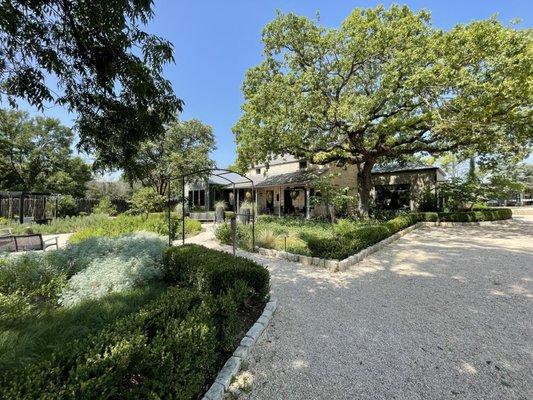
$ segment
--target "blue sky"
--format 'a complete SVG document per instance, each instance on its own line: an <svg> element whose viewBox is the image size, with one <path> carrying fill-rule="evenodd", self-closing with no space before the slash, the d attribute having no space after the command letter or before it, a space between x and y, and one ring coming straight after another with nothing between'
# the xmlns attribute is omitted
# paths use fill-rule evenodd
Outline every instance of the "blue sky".
<svg viewBox="0 0 533 400"><path fill-rule="evenodd" d="M320 21L324 26L337 27L354 7L373 7L379 4L389 5L393 2L332 0L268 1L233 0L223 1L189 1L155 0L155 16L147 28L149 32L163 36L172 42L175 48L175 64L167 66L165 76L171 80L176 94L186 102L182 119L197 118L212 126L217 140L217 149L212 156L220 167L225 167L235 160L235 145L231 128L239 118L242 101L241 87L245 72L250 67L260 62L262 57L261 31L264 25L274 18L277 8L283 12L293 12L313 18L320 12ZM426 9L432 12L433 25L446 30L458 23L464 23L478 19L484 19L496 14L502 22L507 23L516 18L522 19L521 27L532 27L533 2L525 0L506 0L494 1L486 0L406 1L396 3L409 5L412 9ZM44 113L59 118L67 125L72 125L72 117L58 107L53 107Z"/></svg>

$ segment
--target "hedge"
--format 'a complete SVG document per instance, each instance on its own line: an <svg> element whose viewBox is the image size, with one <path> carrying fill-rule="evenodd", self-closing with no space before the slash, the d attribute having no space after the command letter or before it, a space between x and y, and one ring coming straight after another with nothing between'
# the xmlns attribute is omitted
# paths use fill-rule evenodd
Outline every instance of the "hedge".
<svg viewBox="0 0 533 400"><path fill-rule="evenodd" d="M441 212L429 212L419 213L420 221L435 222L475 222L490 221L503 220L512 218L512 210L507 208L486 208L477 210L469 211Z"/></svg>
<svg viewBox="0 0 533 400"><path fill-rule="evenodd" d="M384 223L379 225L372 225L357 227L349 234L340 235L336 234L332 237L307 236L306 240L312 256L329 259L343 259L355 254L363 249L373 245L402 230L420 221L437 222L468 222L491 221L508 219L512 217L512 211L509 209L485 209L466 212L437 212L411 213L399 216Z"/></svg>
<svg viewBox="0 0 533 400"><path fill-rule="evenodd" d="M170 286L160 295L134 311L102 326L100 330L90 332L82 338L70 341L34 361L2 372L0 379L0 398L32 399L36 398L57 399L87 399L100 398L195 399L200 398L227 356L234 348L243 331L242 311L253 310L267 298L269 290L269 273L265 268L247 259L195 245L186 245L168 249L164 255L164 278Z"/></svg>
<svg viewBox="0 0 533 400"><path fill-rule="evenodd" d="M137 313L118 320L111 326L83 340L65 343L64 349L41 361L3 375L1 379L2 397L9 398L81 399L86 398L167 398L190 399L198 395L211 377L218 355L217 328L208 309L201 306L200 298L192 291L184 289L169 289L166 293Z"/></svg>
<svg viewBox="0 0 533 400"><path fill-rule="evenodd" d="M267 298L269 291L269 273L266 268L246 258L234 256L225 252L206 248L198 245L190 244L182 246L167 248L163 262L163 272L167 283L195 287L203 294L217 295L225 292L234 286L237 280L247 285L251 291L249 301L260 302Z"/></svg>

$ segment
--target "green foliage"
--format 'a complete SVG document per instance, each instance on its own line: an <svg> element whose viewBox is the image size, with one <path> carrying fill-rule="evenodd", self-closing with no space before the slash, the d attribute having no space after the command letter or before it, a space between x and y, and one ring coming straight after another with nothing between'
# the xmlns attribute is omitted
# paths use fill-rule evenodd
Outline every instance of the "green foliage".
<svg viewBox="0 0 533 400"><path fill-rule="evenodd" d="M432 212L420 213L420 218L422 221L437 222L472 222L491 221L504 220L512 218L512 210L507 208L485 208L466 212Z"/></svg>
<svg viewBox="0 0 533 400"><path fill-rule="evenodd" d="M85 191L85 185L91 178L90 166L79 157L75 157L72 153L74 135L70 129L60 124L59 120L50 118L38 117L30 118L27 112L0 110L0 186L3 190L22 191L42 191L82 197Z"/></svg>
<svg viewBox="0 0 533 400"><path fill-rule="evenodd" d="M405 214L378 225L356 225L351 229L344 227L343 229L337 230L334 236L325 238L313 236L308 238L307 243L312 255L317 257L331 259L343 259L358 252L363 249L379 242L385 239L395 233L419 221L417 214Z"/></svg>
<svg viewBox="0 0 533 400"><path fill-rule="evenodd" d="M166 128L165 133L158 138L141 143L139 147L137 156L130 160L124 169L126 178L131 181L141 182L145 186L150 186L158 193L162 195L167 193L169 171L177 171L181 174L190 173L214 166L214 162L210 159L209 154L215 147L215 141L212 128L196 119L186 121L175 120ZM176 180L177 176L172 176L174 180L171 186L171 192L175 195L181 195L181 190L178 186L181 182ZM200 174L191 177L196 179L203 178Z"/></svg>
<svg viewBox="0 0 533 400"><path fill-rule="evenodd" d="M130 212L134 214L143 214L147 215L151 212L158 212L163 210L166 201L165 197L158 193L151 187L142 187L134 193L129 201L130 205Z"/></svg>
<svg viewBox="0 0 533 400"><path fill-rule="evenodd" d="M113 323L122 316L137 312L145 303L160 295L164 289L161 284L153 284L139 288L135 288L126 292L111 294L101 299L85 301L69 308L57 307L53 306L48 303L30 303L22 294L6 295L0 294L0 334L2 338L0 345L0 369L22 368L64 348L66 344L83 339L92 334ZM4 387L0 387L1 394Z"/></svg>
<svg viewBox="0 0 533 400"><path fill-rule="evenodd" d="M358 165L359 207L367 214L369 193L372 188L371 171L374 164L403 158L423 152L431 154L453 151L463 156L475 153L489 159L499 155L509 156L524 155L533 141L531 134L533 93L530 88L530 72L533 67L533 59L530 55L532 37L530 31L504 26L494 18L456 26L446 31L433 27L428 11L412 11L406 6L394 5L387 9L383 6L367 9L355 8L337 28L325 27L306 17L280 13L263 29L264 60L248 70L243 86L244 103L242 116L233 128L238 148L238 162L241 170L287 153L323 164L335 161Z"/></svg>
<svg viewBox="0 0 533 400"><path fill-rule="evenodd" d="M511 209L495 209L485 208L467 212L427 212L402 214L385 221L371 220L358 221L347 219L340 219L334 224L321 221L306 220L301 218L281 218L266 216L260 216L256 224L256 230L257 246L285 251L285 238L288 252L298 254L331 259L343 259L392 235L420 221L444 221L469 222L499 220L511 218ZM237 224L237 245L247 250L251 250L251 226ZM214 233L216 237L222 244L231 244L231 237L229 224L221 224Z"/></svg>
<svg viewBox="0 0 533 400"><path fill-rule="evenodd" d="M81 229L107 222L106 221L110 218L108 216L99 214L93 214L88 216L74 216L54 219L48 224L44 224L42 225L34 223L24 224L22 225L16 222L12 222L7 220L8 224L5 228L11 229L13 233L21 234L25 232L28 227L35 233L40 233L44 235L76 232Z"/></svg>
<svg viewBox="0 0 533 400"><path fill-rule="evenodd" d="M46 302L52 305L57 303L67 306L71 306L83 300L98 298L110 293L124 291L161 278L161 272L159 267L166 242L156 235L137 234L112 239L106 238L92 238L53 252L33 252L22 254L9 254L0 260L0 292L4 295L21 295L30 304Z"/></svg>
<svg viewBox="0 0 533 400"><path fill-rule="evenodd" d="M28 398L34 398L46 392L49 399L100 398L117 396L131 398L165 398L188 399L195 398L205 387L211 377L222 353L225 343L218 340L219 332L229 332L223 322L211 313L215 311L220 314L232 307L226 302L220 305L202 305L195 293L188 290L172 288L145 305L140 310L126 315L81 339L65 342L61 348L39 361L1 375L0 387L5 398L19 398L21 394Z"/></svg>
<svg viewBox="0 0 533 400"><path fill-rule="evenodd" d="M57 202L57 216L60 218L65 217L74 216L78 214L78 209L76 201L73 196L69 195L63 195L58 197Z"/></svg>
<svg viewBox="0 0 533 400"><path fill-rule="evenodd" d="M16 261L16 255L0 260L0 272L7 268L13 272L0 279L0 352L0 398L34 398L44 395L50 399L105 398L171 398L187 400L199 397L242 334L241 313L263 303L269 292L269 274L266 269L247 259L193 245L169 248L164 255L165 279L174 286L165 289L155 281L137 288L147 276L142 272L158 265L163 253L163 242L147 244L132 240L141 236L110 239L91 239L59 251L27 255L29 262ZM82 297L67 307L59 307L37 300L28 302L24 294L43 284L42 271L50 264L70 278L60 300L71 300L69 291L84 288L75 295ZM115 292L114 283L126 286L121 292L99 297L104 292ZM131 280L131 266L138 274ZM107 285L107 289L98 294L101 285ZM144 256L151 259L147 265ZM116 263L120 258L122 265Z"/></svg>
<svg viewBox="0 0 533 400"><path fill-rule="evenodd" d="M107 218L98 220L98 222L81 229L71 236L69 240L74 243L92 237L113 237L128 233L139 231L144 231L153 232L168 237L169 231L168 213L151 213L146 216L142 215L132 215L122 214L114 218ZM170 218L170 234L173 239L180 237L182 232L181 223L181 219L176 213L171 213ZM185 234L190 235L195 234L201 231L201 223L195 219L185 218Z"/></svg>
<svg viewBox="0 0 533 400"><path fill-rule="evenodd" d="M251 289L249 301L260 302L265 300L269 292L269 272L265 268L246 258L233 256L225 252L209 249L202 246L191 244L167 249L164 259L164 269L165 279L168 283L195 287L202 293L210 295L219 295L227 292L234 286L236 281L242 281Z"/></svg>
<svg viewBox="0 0 533 400"><path fill-rule="evenodd" d="M110 197L106 196L100 199L98 204L93 208L92 212L97 214L116 215L117 211L116 207L112 204Z"/></svg>
<svg viewBox="0 0 533 400"><path fill-rule="evenodd" d="M348 187L341 187L334 184L335 179L339 177L340 173L333 174L321 175L313 175L312 186L320 193L319 197L315 196L311 200L314 205L322 204L328 207L330 211L330 219L334 222L338 216L345 217L353 216L357 206L357 201L355 197L349 194L351 189Z"/></svg>
<svg viewBox="0 0 533 400"><path fill-rule="evenodd" d="M0 22L0 51L3 63L0 85L10 104L15 107L17 97L42 110L49 103L63 106L77 116L74 122L79 134L79 147L84 150L92 150L97 163L124 167L136 152L139 142L162 135L166 123L170 122L181 109L182 103L173 93L171 83L162 76L163 67L173 60L172 44L160 37L149 34L141 29L153 16L152 1L132 1L110 2L103 0L92 0L89 6L85 1L41 0L29 2L14 0L3 6Z"/></svg>

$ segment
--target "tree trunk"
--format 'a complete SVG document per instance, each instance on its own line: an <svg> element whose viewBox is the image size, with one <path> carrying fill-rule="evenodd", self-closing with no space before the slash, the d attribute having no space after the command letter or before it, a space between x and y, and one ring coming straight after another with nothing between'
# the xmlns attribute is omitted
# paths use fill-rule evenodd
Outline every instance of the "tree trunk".
<svg viewBox="0 0 533 400"><path fill-rule="evenodd" d="M370 193L373 186L371 172L374 165L374 161L367 161L358 167L358 175L357 173L358 180L357 184L359 199L358 210L360 214L363 218L369 218L370 198Z"/></svg>

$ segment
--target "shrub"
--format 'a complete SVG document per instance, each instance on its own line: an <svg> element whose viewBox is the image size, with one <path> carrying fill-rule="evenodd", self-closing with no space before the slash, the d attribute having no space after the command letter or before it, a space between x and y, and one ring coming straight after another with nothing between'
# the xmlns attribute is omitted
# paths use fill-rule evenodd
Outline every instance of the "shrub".
<svg viewBox="0 0 533 400"><path fill-rule="evenodd" d="M490 221L503 220L512 218L512 210L507 208L485 208L472 211L429 213L420 213L419 218L424 221L437 222L437 221L448 222L471 222Z"/></svg>
<svg viewBox="0 0 533 400"><path fill-rule="evenodd" d="M75 252L78 257L83 258L86 248L90 249L90 260L85 268L71 277L68 282L59 299L59 303L65 306L70 307L84 300L99 298L111 293L118 292L145 285L149 282L163 278L160 266L166 242L156 235L138 234L121 236L117 239L101 238L89 239L70 250L70 258Z"/></svg>
<svg viewBox="0 0 533 400"><path fill-rule="evenodd" d="M257 232L256 245L260 247L267 248L271 249L275 247L276 243L277 236L276 235L272 230L264 229Z"/></svg>
<svg viewBox="0 0 533 400"><path fill-rule="evenodd" d="M0 293L4 295L18 294L24 297L29 304L46 301L53 305L59 300L62 305L71 306L84 299L95 298L141 285L162 276L159 266L166 245L164 240L154 234L133 234L114 239L104 238L95 238L52 252L33 252L21 254L9 254L0 260Z"/></svg>
<svg viewBox="0 0 533 400"><path fill-rule="evenodd" d="M160 235L168 236L169 232L168 213L152 213L147 216L140 215L136 216L123 214L113 219L107 218L96 224L92 225L80 230L70 237L70 242L78 242L91 237L100 237L105 236L112 237L134 232L139 231L147 231L156 233ZM173 239L181 236L181 220L175 213L171 213L170 233ZM201 231L201 222L187 218L185 220L185 234L194 234Z"/></svg>
<svg viewBox="0 0 533 400"><path fill-rule="evenodd" d="M113 204L110 198L106 196L106 197L101 198L98 204L93 208L92 212L98 214L112 215L116 215L117 214L117 210L115 206Z"/></svg>
<svg viewBox="0 0 533 400"><path fill-rule="evenodd" d="M236 233L236 245L241 248L251 250L252 244L252 229L251 225L237 224ZM231 223L223 223L218 226L215 231L215 238L220 242L228 245L232 245Z"/></svg>
<svg viewBox="0 0 533 400"><path fill-rule="evenodd" d="M149 303L137 313L125 316L106 328L81 340L75 340L64 344L63 348L40 361L1 375L0 386L3 398L37 398L45 393L48 399L103 398L115 397L136 398L165 398L188 399L197 397L211 378L220 356L222 344L217 341L217 333L225 326L216 326L210 307L202 306L193 292L181 289L170 289L159 298Z"/></svg>
<svg viewBox="0 0 533 400"><path fill-rule="evenodd" d="M142 187L135 192L132 196L129 202L130 204L130 212L134 214L143 214L147 215L151 212L157 212L161 211L164 207L165 203L165 198L154 190L153 188L147 187Z"/></svg>
<svg viewBox="0 0 533 400"><path fill-rule="evenodd" d="M57 217L73 216L78 213L78 209L76 201L73 196L69 195L60 195L57 200Z"/></svg>
<svg viewBox="0 0 533 400"><path fill-rule="evenodd" d="M206 295L217 295L225 293L233 287L236 281L241 280L251 289L249 301L260 302L267 297L269 290L269 272L263 267L248 259L240 257L235 257L230 254L220 251L205 248L205 247L191 244L167 249L164 257L163 268L165 279L168 283L195 287L202 293Z"/></svg>

